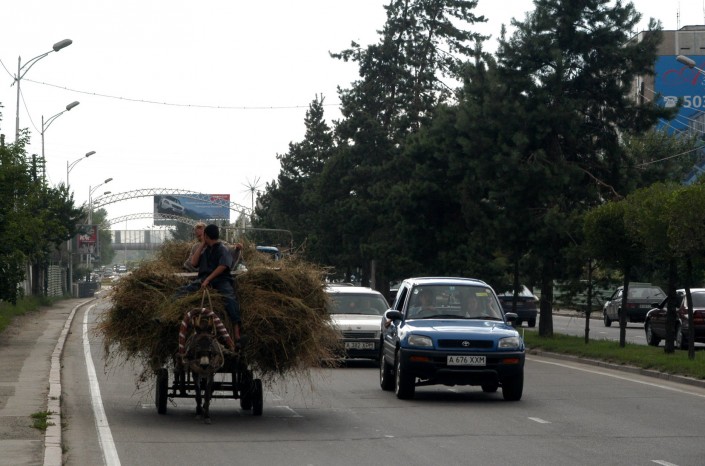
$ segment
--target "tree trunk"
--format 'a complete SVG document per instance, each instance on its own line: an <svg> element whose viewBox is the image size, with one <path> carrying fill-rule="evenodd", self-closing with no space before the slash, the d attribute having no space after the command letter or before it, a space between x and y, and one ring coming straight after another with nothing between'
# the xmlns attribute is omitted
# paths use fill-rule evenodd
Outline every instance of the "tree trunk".
<svg viewBox="0 0 705 466"><path fill-rule="evenodd" d="M588 273L587 277L588 281L587 298L587 306L585 316L584 344L589 344L590 324L590 317L592 310L592 294L593 290L592 277L593 268L591 258L588 261Z"/></svg>
<svg viewBox="0 0 705 466"><path fill-rule="evenodd" d="M629 287L629 275L631 268L627 265L623 270L624 277L623 284L623 291L622 300L619 311L619 325L620 329L619 338L619 347L624 348L626 344L626 317L628 297Z"/></svg>
<svg viewBox="0 0 705 466"><path fill-rule="evenodd" d="M553 337L552 307L553 297L553 264L551 259L548 259L548 263L544 263L542 268L541 279L540 317L539 324L539 335L543 337Z"/></svg>
<svg viewBox="0 0 705 466"><path fill-rule="evenodd" d="M666 336L664 349L665 353L674 353L675 350L674 345L676 312L677 300L676 290L677 274L677 269L675 259L669 259L668 293L666 321Z"/></svg>
<svg viewBox="0 0 705 466"><path fill-rule="evenodd" d="M692 283L692 269L693 269L691 257L689 255L686 260L686 295L688 310L688 357L691 361L695 359L694 341L695 337L694 327L693 304L690 288L690 284Z"/></svg>

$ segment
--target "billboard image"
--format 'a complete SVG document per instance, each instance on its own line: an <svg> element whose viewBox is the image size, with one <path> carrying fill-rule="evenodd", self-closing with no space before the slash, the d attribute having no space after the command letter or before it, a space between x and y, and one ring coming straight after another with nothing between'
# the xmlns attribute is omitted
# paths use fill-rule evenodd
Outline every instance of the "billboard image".
<svg viewBox="0 0 705 466"><path fill-rule="evenodd" d="M705 79L698 71L678 62L675 55L662 56L657 59L655 68L656 74L654 84L654 92L662 95L658 103L667 108L675 107L680 99L682 99L682 106L675 118L668 122L664 122L660 127L665 127L670 131L680 131L687 130L690 122L705 110ZM696 66L702 68L705 64L705 57L690 57L696 59Z"/></svg>
<svg viewBox="0 0 705 466"><path fill-rule="evenodd" d="M78 229L79 231L77 238L77 252L80 254L95 254L98 249L98 225L80 225Z"/></svg>
<svg viewBox="0 0 705 466"><path fill-rule="evenodd" d="M230 221L230 194L193 194L188 196L180 195L154 195L154 225L170 225L175 223L174 220L159 218L164 214L174 216L185 217L196 220L221 220Z"/></svg>

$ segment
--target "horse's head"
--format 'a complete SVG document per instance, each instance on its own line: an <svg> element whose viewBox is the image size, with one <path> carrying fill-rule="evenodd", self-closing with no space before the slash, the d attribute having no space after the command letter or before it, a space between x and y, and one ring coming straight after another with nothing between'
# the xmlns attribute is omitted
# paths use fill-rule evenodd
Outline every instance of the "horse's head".
<svg viewBox="0 0 705 466"><path fill-rule="evenodd" d="M200 374L215 373L223 364L223 355L222 350L217 340L215 326L212 319L200 314L193 322L193 330L194 334L190 344L190 369L194 372Z"/></svg>

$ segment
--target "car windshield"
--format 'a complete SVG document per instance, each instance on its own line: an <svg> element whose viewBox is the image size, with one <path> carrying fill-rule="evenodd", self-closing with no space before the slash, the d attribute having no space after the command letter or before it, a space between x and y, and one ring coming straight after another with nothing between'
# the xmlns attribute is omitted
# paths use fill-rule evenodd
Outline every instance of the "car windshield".
<svg viewBox="0 0 705 466"><path fill-rule="evenodd" d="M465 319L504 320L500 305L491 289L485 286L467 285L427 285L414 288L409 299L408 318L413 319L446 318Z"/></svg>
<svg viewBox="0 0 705 466"><path fill-rule="evenodd" d="M381 295L373 294L353 294L331 293L331 306L329 306L329 314L351 314L381 316L388 308L387 302Z"/></svg>
<svg viewBox="0 0 705 466"><path fill-rule="evenodd" d="M658 300L663 299L666 297L664 292L660 288L656 287L634 287L629 289L629 298L638 299L656 299Z"/></svg>

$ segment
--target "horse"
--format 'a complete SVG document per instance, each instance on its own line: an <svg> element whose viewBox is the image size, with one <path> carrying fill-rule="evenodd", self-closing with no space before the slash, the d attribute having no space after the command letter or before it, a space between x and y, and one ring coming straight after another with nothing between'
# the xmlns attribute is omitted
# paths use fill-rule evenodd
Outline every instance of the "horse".
<svg viewBox="0 0 705 466"><path fill-rule="evenodd" d="M214 375L223 366L225 361L223 348L218 341L219 337L225 340L226 344L232 344L230 337L219 318L213 312L206 308L193 310L185 315L180 332L180 348L184 339L183 350L182 369L188 370L193 376L196 404L196 414L198 419L202 418L207 425L211 423L209 408L212 395ZM181 376L182 390L183 386L183 372ZM190 330L190 335L186 335Z"/></svg>

